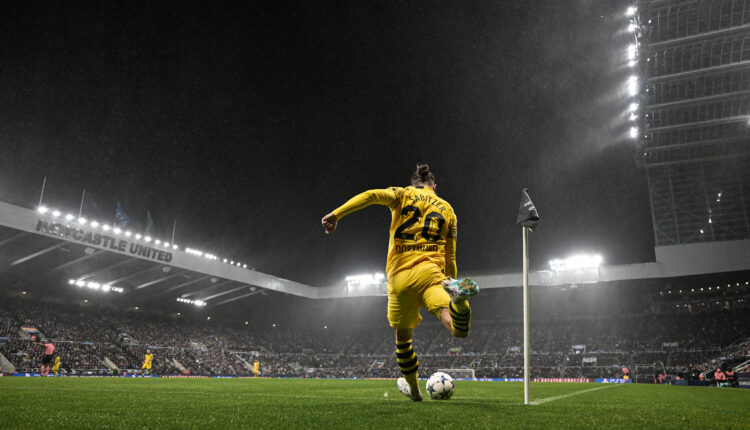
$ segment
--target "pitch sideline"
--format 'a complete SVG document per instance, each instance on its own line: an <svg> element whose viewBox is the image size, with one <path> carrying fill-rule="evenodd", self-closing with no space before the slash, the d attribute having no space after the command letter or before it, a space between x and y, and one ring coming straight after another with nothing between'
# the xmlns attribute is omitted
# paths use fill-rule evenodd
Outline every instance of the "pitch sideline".
<svg viewBox="0 0 750 430"><path fill-rule="evenodd" d="M532 405L539 405L550 402L586 393L614 387L620 384L610 384L612 385L607 385L588 389L577 391L570 393L532 401L529 403Z"/></svg>

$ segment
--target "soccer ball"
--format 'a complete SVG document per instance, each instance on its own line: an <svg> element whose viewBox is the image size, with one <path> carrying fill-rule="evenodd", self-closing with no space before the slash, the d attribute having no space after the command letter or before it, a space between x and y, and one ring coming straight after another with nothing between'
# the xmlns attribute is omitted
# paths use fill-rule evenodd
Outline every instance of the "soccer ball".
<svg viewBox="0 0 750 430"><path fill-rule="evenodd" d="M426 389L432 399L437 400L446 400L451 398L454 392L454 382L451 376L443 372L436 372L430 376L426 383Z"/></svg>

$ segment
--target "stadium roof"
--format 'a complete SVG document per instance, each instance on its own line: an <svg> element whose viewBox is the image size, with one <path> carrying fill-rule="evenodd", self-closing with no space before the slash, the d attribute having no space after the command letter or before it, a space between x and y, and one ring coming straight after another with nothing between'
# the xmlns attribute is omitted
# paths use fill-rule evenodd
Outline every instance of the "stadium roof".
<svg viewBox="0 0 750 430"><path fill-rule="evenodd" d="M173 302L178 299L218 306L249 298L259 293L276 292L314 299L344 297L385 295L384 284L351 285L343 281L336 286L314 287L243 267L239 264L160 242L99 225L93 226L88 222L50 210L42 212L0 202L0 274L19 280L23 284L42 285L49 289L76 288L107 289L109 294L120 294L115 289L122 289L134 302L147 301L151 303ZM750 240L656 247L657 262L599 267L567 271L541 270L530 273L530 285L564 285L639 279L686 276L710 273L750 270ZM513 287L521 285L521 273L474 277L485 288Z"/></svg>

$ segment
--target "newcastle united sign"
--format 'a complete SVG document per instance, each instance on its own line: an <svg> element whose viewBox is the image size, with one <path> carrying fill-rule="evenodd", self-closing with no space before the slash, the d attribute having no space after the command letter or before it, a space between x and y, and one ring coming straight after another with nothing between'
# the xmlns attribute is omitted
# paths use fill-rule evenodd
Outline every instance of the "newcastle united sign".
<svg viewBox="0 0 750 430"><path fill-rule="evenodd" d="M171 252L135 242L101 233L87 230L81 227L68 225L56 222L39 219L36 226L36 231L53 236L75 241L83 244L95 246L100 248L113 250L123 252L157 261L168 262L172 261L173 255Z"/></svg>

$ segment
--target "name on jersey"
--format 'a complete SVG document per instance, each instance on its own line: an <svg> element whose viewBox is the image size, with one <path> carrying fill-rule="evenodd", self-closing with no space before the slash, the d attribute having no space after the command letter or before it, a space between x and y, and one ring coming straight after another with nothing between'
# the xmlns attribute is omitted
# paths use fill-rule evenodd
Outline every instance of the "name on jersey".
<svg viewBox="0 0 750 430"><path fill-rule="evenodd" d="M77 227L73 227L63 224L40 219L37 224L36 231L59 237L66 239L71 239L78 242L122 252L128 252L134 255L140 256L154 260L168 262L172 260L173 255L171 252L162 250L126 240L94 232L88 231Z"/></svg>
<svg viewBox="0 0 750 430"><path fill-rule="evenodd" d="M438 245L430 244L426 244L424 245L395 245L395 249L396 253L402 253L415 251L438 252Z"/></svg>
<svg viewBox="0 0 750 430"><path fill-rule="evenodd" d="M430 196L422 194L415 194L408 197L412 204L419 202L425 202L439 210L439 211L444 212L446 208L442 201L441 201L435 197Z"/></svg>

